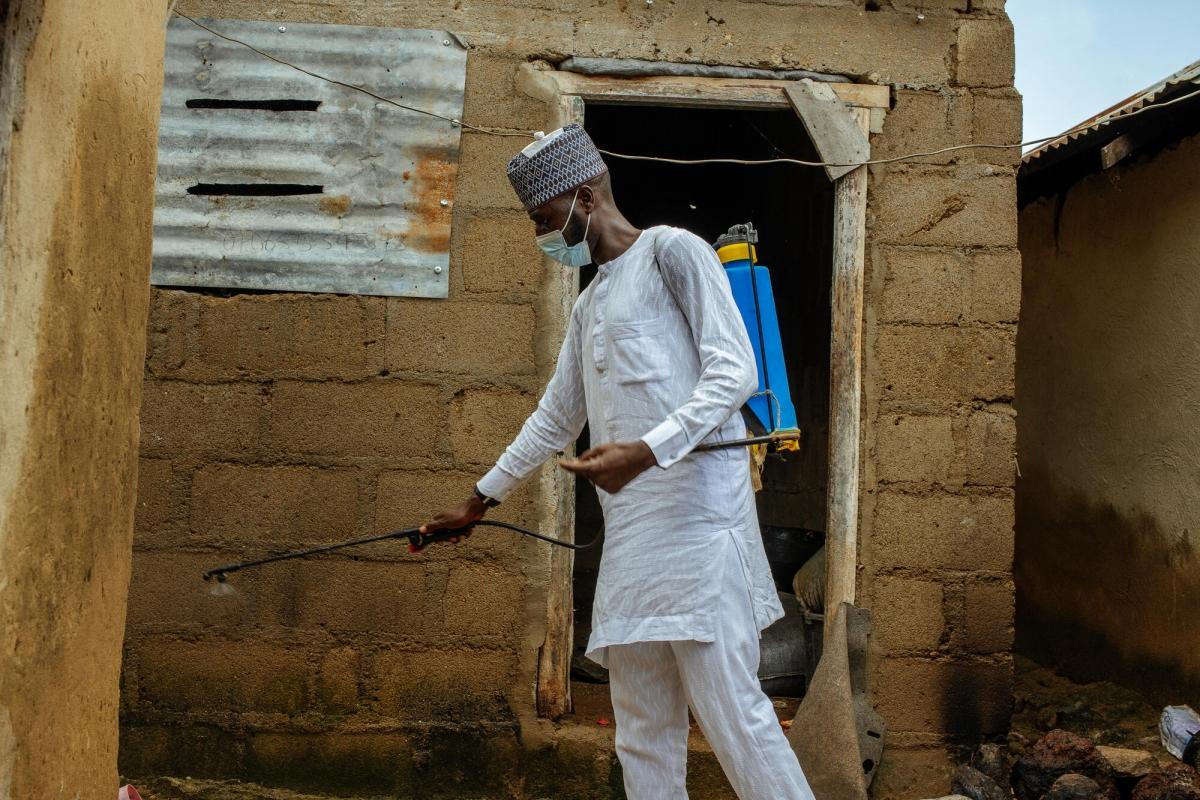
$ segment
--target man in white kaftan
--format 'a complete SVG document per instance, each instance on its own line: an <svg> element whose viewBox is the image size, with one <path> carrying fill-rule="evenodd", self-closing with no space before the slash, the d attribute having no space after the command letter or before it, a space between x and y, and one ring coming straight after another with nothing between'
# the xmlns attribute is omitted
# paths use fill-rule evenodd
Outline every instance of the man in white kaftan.
<svg viewBox="0 0 1200 800"><path fill-rule="evenodd" d="M756 676L759 660L758 632L783 616L760 537L746 452L740 448L699 452L697 444L745 437L740 409L758 385L753 350L720 262L707 242L681 228L657 227L639 232L622 217L611 200L606 169L582 128L569 126L515 158L509 173L539 231L543 250L569 264L597 262L597 276L576 301L555 371L537 408L496 464L477 484L475 498L435 519L426 529L460 527L479 516L577 438L589 421L593 448L561 465L596 484L605 519L605 539L594 604L588 656L609 668L619 755L630 800L684 799L689 705L742 800L811 800L812 794Z"/></svg>

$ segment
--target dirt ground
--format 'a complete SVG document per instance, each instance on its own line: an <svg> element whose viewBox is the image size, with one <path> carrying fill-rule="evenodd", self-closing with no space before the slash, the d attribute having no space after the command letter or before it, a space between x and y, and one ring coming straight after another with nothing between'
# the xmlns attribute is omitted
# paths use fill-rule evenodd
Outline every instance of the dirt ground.
<svg viewBox="0 0 1200 800"><path fill-rule="evenodd" d="M145 800L327 800L328 796L305 794L279 789L270 789L255 784L232 781L203 780L187 778L157 778L133 784ZM382 800L382 798L342 798L342 800Z"/></svg>
<svg viewBox="0 0 1200 800"><path fill-rule="evenodd" d="M1048 731L1059 728L1090 737L1096 744L1147 750L1163 763L1175 761L1160 744L1157 725L1161 709L1149 703L1135 691L1106 682L1077 684L1026 658L1017 656L1012 725L1009 740L1010 748L1016 756ZM305 794L234 781L221 781L166 777L133 782L146 800L327 800L331 796ZM611 706L608 702L606 687L576 685L576 710L568 724L610 726ZM778 710L782 719L794 713L795 701L780 701ZM342 800L386 800L381 797L355 797ZM470 797L462 800L501 800L497 798ZM697 729L692 737L701 738Z"/></svg>
<svg viewBox="0 0 1200 800"><path fill-rule="evenodd" d="M1015 660L1014 710L1009 741L1011 749L1018 754L1050 730L1060 728L1091 738L1096 744L1146 750L1165 764L1175 760L1162 746L1158 732L1158 724L1161 708L1151 704L1135 691L1107 682L1078 684L1033 661L1018 655ZM1185 703L1193 698L1179 698L1179 703Z"/></svg>

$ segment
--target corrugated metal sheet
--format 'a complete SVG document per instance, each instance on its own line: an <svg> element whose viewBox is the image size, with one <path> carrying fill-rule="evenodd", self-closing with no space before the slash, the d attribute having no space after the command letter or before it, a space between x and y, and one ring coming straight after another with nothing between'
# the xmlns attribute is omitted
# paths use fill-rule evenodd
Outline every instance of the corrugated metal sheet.
<svg viewBox="0 0 1200 800"><path fill-rule="evenodd" d="M1028 165L1049 153L1078 142L1082 143L1116 121L1134 112L1165 99L1200 88L1200 60L1153 86L1126 99L1092 118L1072 127L1082 129L1068 135L1057 138L1031 151L1022 160ZM1182 86L1185 91L1178 91Z"/></svg>
<svg viewBox="0 0 1200 800"><path fill-rule="evenodd" d="M448 251L461 128L448 122L381 103L362 93L316 79L215 36L178 17L169 24L159 146L152 280L153 284L434 297L447 296ZM396 101L459 120L462 113L466 52L455 37L440 31L220 19L201 21L213 29L323 75L354 84ZM189 186L213 184L319 184L322 193L285 196L189 195ZM320 101L315 111L187 107L187 101L208 99L244 101L289 100Z"/></svg>

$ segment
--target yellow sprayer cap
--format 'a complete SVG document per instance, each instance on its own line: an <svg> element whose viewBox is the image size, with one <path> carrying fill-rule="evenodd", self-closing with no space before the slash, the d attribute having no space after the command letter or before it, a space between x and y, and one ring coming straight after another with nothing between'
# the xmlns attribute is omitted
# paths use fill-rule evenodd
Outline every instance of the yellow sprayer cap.
<svg viewBox="0 0 1200 800"><path fill-rule="evenodd" d="M726 264L734 261L750 259L752 263L756 263L756 251L753 245L746 242L736 242L719 248L717 251L718 256L722 264Z"/></svg>

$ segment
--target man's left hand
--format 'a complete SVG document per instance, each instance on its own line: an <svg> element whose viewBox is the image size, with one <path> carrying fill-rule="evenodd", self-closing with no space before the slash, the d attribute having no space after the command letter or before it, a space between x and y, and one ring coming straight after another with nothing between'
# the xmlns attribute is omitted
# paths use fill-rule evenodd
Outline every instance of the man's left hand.
<svg viewBox="0 0 1200 800"><path fill-rule="evenodd" d="M559 465L563 468L585 478L601 489L611 494L617 492L645 470L657 464L654 454L644 441L605 444L589 449L576 458L560 459Z"/></svg>

